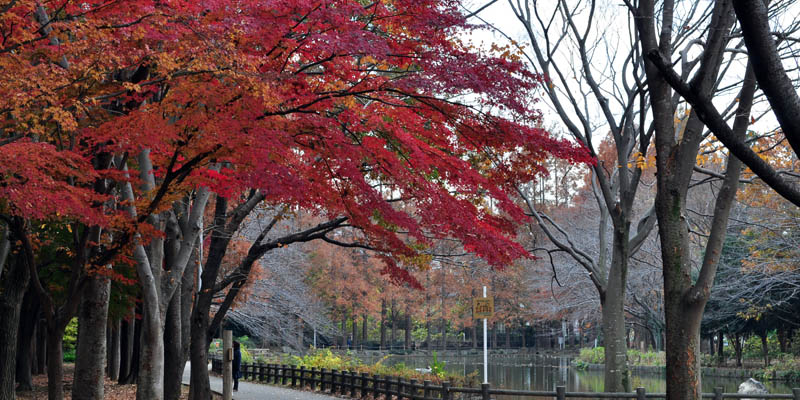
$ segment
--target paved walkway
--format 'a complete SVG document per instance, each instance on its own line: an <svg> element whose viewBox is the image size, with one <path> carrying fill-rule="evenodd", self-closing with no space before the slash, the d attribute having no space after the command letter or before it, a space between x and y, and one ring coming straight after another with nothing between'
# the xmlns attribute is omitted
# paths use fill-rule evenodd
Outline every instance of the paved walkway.
<svg viewBox="0 0 800 400"><path fill-rule="evenodd" d="M239 385L239 390L233 393L233 400L325 400L338 399L335 397L309 392L247 382L240 380ZM218 392L222 393L222 378L211 375L210 378L211 389ZM183 377L183 383L188 385L190 380L190 364L187 362Z"/></svg>

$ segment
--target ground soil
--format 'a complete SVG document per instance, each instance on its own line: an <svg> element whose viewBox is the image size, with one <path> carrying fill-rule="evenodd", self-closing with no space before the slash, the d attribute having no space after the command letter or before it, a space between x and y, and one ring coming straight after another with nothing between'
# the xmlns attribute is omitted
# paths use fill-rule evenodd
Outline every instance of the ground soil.
<svg viewBox="0 0 800 400"><path fill-rule="evenodd" d="M136 385L132 384L128 385L121 385L116 382L106 378L105 383L105 394L104 398L107 400L127 400L136 398ZM17 399L24 400L47 400L47 376L43 374L33 376L33 391L16 392ZM64 364L64 396L65 400L71 400L71 394L74 371L74 364ZM183 386L181 399L184 400L188 399L188 386ZM221 397L214 395L214 400L221 399Z"/></svg>

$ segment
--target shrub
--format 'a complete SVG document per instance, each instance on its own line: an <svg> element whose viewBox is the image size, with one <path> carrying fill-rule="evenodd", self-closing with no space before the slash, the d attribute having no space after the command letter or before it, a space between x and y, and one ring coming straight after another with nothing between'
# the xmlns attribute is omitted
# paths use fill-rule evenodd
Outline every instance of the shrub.
<svg viewBox="0 0 800 400"><path fill-rule="evenodd" d="M76 354L74 349L71 349L63 352L63 361L66 362L74 362L76 358Z"/></svg>
<svg viewBox="0 0 800 400"><path fill-rule="evenodd" d="M604 364L605 360L604 359L604 347L597 347L593 348L581 348L578 360L588 364Z"/></svg>

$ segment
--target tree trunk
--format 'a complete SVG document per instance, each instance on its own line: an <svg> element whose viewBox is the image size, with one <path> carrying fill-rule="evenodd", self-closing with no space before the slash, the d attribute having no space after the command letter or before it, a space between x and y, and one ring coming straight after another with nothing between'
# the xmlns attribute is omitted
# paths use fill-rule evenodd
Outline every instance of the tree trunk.
<svg viewBox="0 0 800 400"><path fill-rule="evenodd" d="M352 345L352 349L356 349L358 346L358 337L357 322L357 318L354 310L354 314L351 319L352 323L352 342L351 340Z"/></svg>
<svg viewBox="0 0 800 400"><path fill-rule="evenodd" d="M18 383L16 391L29 391L33 389L32 376L33 356L35 328L39 311L39 302L38 295L32 290L27 290L23 298L19 326L17 337L16 374L16 379Z"/></svg>
<svg viewBox="0 0 800 400"><path fill-rule="evenodd" d="M480 320L477 319L473 319L472 330L472 347L473 349L477 349L478 336L478 325Z"/></svg>
<svg viewBox="0 0 800 400"><path fill-rule="evenodd" d="M405 309L405 328L404 333L405 335L404 340L406 350L411 350L411 334L413 327L413 325L410 310L410 306L407 305Z"/></svg>
<svg viewBox="0 0 800 400"><path fill-rule="evenodd" d="M191 323L190 359L191 363L190 394L189 399L194 400L211 400L211 391L207 365L208 363L208 347L211 341L208 332L210 322L208 313L210 308L211 300L211 296L201 291L198 294L195 306L192 312Z"/></svg>
<svg viewBox="0 0 800 400"><path fill-rule="evenodd" d="M13 260L9 259L1 281L2 292L0 296L0 341L0 400L10 400L15 398L15 388L17 337L22 301L28 285L30 273L28 268L21 257L17 257Z"/></svg>
<svg viewBox="0 0 800 400"><path fill-rule="evenodd" d="M90 278L83 292L80 305L78 320L78 337L72 394L72 398L76 400L104 399L104 365L106 357L106 329L108 325L108 312L110 288L110 279L98 276Z"/></svg>
<svg viewBox="0 0 800 400"><path fill-rule="evenodd" d="M742 367L742 353L743 347L741 337L739 333L734 333L733 337L728 336L734 349L735 356L736 360L736 367Z"/></svg>
<svg viewBox="0 0 800 400"><path fill-rule="evenodd" d="M392 298L391 307L391 327L389 349L391 350L395 344L396 338L396 328L398 320L397 316L397 312L396 301Z"/></svg>
<svg viewBox="0 0 800 400"><path fill-rule="evenodd" d="M605 368L604 391L609 392L626 392L630 390L629 372L628 368L625 323L624 317L625 285L627 277L628 262L630 254L628 243L630 231L630 221L625 217L621 217L627 221L614 227L612 243L612 257L605 291L601 294L602 328L604 339Z"/></svg>
<svg viewBox="0 0 800 400"><path fill-rule="evenodd" d="M526 327L523 321L521 324L520 330L521 336L521 348L523 349L527 348L526 337ZM579 344L579 349L580 347L580 342Z"/></svg>
<svg viewBox="0 0 800 400"><path fill-rule="evenodd" d="M115 381L119 378L120 366L120 320L115 320L110 323L109 329L110 331L110 341L107 346L108 350L108 364L107 368L108 372L108 378Z"/></svg>
<svg viewBox="0 0 800 400"><path fill-rule="evenodd" d="M53 326L55 324L48 324L47 331L47 367L48 389L48 400L63 400L64 396L63 373L63 349L62 351L63 342L64 328Z"/></svg>
<svg viewBox="0 0 800 400"><path fill-rule="evenodd" d="M121 322L120 333L120 352L119 383L124 384L126 379L130 373L131 369L131 363L133 354L133 350L135 321L135 308L132 307L127 319L123 319Z"/></svg>
<svg viewBox="0 0 800 400"><path fill-rule="evenodd" d="M386 301L382 299L381 304L381 308L380 331L380 350L385 350L386 346L386 315L387 311L386 306Z"/></svg>
<svg viewBox="0 0 800 400"><path fill-rule="evenodd" d="M430 332L431 328L430 317L426 318L426 325L425 323L426 331L426 336L425 340L426 346L426 350L431 350L431 345L432 347Z"/></svg>
<svg viewBox="0 0 800 400"><path fill-rule="evenodd" d="M123 384L134 384L138 381L138 377L140 368L141 350L142 325L143 320L134 318L133 329L133 333L130 339L131 353L129 369L128 373L125 377L124 381L120 382Z"/></svg>
<svg viewBox="0 0 800 400"><path fill-rule="evenodd" d="M158 299L154 298L155 304L145 301L143 305L144 314L142 320L141 347L139 365L139 373L137 381L137 400L159 400L163 399L164 393L164 340L158 313Z"/></svg>
<svg viewBox="0 0 800 400"><path fill-rule="evenodd" d="M723 331L720 331L717 336L718 340L717 347L718 345L717 351L718 365L722 366L725 364L724 345L724 336Z"/></svg>
<svg viewBox="0 0 800 400"><path fill-rule="evenodd" d="M366 314L362 314L362 330L361 341L362 347L367 343L368 339L368 329L367 325L368 319Z"/></svg>
<svg viewBox="0 0 800 400"><path fill-rule="evenodd" d="M46 322L43 318L38 318L36 333L37 337L37 351L36 364L37 362L36 374L46 374L47 346Z"/></svg>
<svg viewBox="0 0 800 400"><path fill-rule="evenodd" d="M346 349L348 348L347 343L347 332L346 325L347 317L343 315L341 319L340 334L341 332L341 347L342 349Z"/></svg>
<svg viewBox="0 0 800 400"><path fill-rule="evenodd" d="M182 340L189 340L182 337L181 320L181 296L178 288L169 305L167 309L163 341L164 345L164 400L179 400L181 392L181 383L184 365L182 361Z"/></svg>
<svg viewBox="0 0 800 400"><path fill-rule="evenodd" d="M779 344L779 349L781 353L787 353L788 351L788 341L786 331L784 328L778 328L777 331L777 337Z"/></svg>
<svg viewBox="0 0 800 400"><path fill-rule="evenodd" d="M765 368L769 367L769 358L767 336L767 332L765 331L759 333L760 339L761 339L763 359Z"/></svg>

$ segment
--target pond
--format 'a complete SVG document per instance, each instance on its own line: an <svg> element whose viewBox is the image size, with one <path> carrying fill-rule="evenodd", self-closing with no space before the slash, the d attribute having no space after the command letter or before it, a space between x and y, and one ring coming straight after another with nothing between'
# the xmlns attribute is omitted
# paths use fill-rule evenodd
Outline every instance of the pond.
<svg viewBox="0 0 800 400"><path fill-rule="evenodd" d="M541 390L554 391L556 386L566 386L566 390L572 392L602 392L604 388L603 372L599 370L579 370L571 365L571 357L544 357L532 355L515 355L489 357L489 381L493 388L500 388L520 390ZM482 381L482 356L471 355L467 356L448 355L438 358L446 362L445 370L464 375L477 374L478 381ZM644 387L648 393L666 391L665 377L659 374L632 374L632 387ZM735 392L744 379L716 377L705 377L702 381L703 392L713 392L713 388L721 385L726 393ZM393 355L382 362L387 365L402 363L411 368L426 368L433 358L426 355ZM771 393L791 393L791 386L786 382L771 382L763 382ZM378 361L380 357L364 357L365 362L373 363ZM502 396L497 399L510 400L523 399L522 397Z"/></svg>

